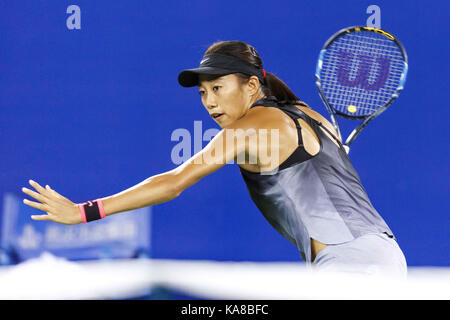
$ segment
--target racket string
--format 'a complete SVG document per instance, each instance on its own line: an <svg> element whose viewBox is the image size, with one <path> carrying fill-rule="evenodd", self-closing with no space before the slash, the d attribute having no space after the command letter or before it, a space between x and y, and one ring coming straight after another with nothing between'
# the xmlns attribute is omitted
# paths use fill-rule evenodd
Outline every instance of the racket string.
<svg viewBox="0 0 450 320"><path fill-rule="evenodd" d="M359 32L342 36L330 45L324 57L320 76L324 94L331 106L338 111L355 116L365 116L373 113L385 104L397 90L404 68L403 57L400 50L395 43L380 35L370 32L363 32L369 35L363 35ZM384 81L380 87L375 90L368 90L360 85L356 85L361 66L361 57L370 62L366 74L365 85L375 87L380 76ZM347 68L346 79L342 80L338 76L343 67ZM376 60L390 64L383 70L380 63L372 63ZM349 55L350 59L343 66L344 55Z"/></svg>

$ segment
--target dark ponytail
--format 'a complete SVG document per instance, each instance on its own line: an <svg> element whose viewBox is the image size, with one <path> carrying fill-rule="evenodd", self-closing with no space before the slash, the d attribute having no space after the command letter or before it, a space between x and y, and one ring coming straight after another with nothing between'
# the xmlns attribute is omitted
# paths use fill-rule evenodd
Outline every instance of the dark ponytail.
<svg viewBox="0 0 450 320"><path fill-rule="evenodd" d="M222 41L215 43L208 48L204 55L214 53L218 53L233 56L242 60L259 69L263 69L262 61L255 49L250 45L241 41ZM293 104L298 104L308 106L308 105L296 96L285 83L273 74L269 72L266 72L266 76L261 86L263 93L267 96L275 96L280 103ZM247 81L250 77L248 74L237 74L242 81Z"/></svg>

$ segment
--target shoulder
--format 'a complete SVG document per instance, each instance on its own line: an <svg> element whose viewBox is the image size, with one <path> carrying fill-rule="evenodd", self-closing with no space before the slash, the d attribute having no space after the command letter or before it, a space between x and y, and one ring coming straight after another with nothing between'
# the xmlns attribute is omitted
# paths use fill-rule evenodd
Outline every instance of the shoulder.
<svg viewBox="0 0 450 320"><path fill-rule="evenodd" d="M244 129L273 129L296 128L292 121L284 112L279 109L275 107L261 106L255 106L249 110L245 115L230 126L235 128L238 127Z"/></svg>
<svg viewBox="0 0 450 320"><path fill-rule="evenodd" d="M298 108L304 113L311 118L319 122L337 137L339 138L337 134L336 130L332 124L323 116L318 112L308 107L297 105L295 106Z"/></svg>

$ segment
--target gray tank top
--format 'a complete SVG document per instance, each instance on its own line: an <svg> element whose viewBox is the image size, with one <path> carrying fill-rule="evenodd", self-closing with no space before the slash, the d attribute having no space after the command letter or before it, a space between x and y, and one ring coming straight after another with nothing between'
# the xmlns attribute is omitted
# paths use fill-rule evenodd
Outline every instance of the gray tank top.
<svg viewBox="0 0 450 320"><path fill-rule="evenodd" d="M294 120L298 130L299 140L299 145L292 155L270 174L263 174L251 172L240 167L240 170L252 199L269 223L282 235L297 247L303 260L309 265L311 259L310 237L325 244L337 244L347 242L368 233L385 233L393 238L393 233L371 203L342 145L338 148L320 128L321 127L333 136L321 123L311 118L293 105L279 103L274 97L268 97L255 103L250 107L261 106L278 108ZM307 154L303 147L300 128L297 118L303 119L310 125L320 140L320 151L314 157Z"/></svg>

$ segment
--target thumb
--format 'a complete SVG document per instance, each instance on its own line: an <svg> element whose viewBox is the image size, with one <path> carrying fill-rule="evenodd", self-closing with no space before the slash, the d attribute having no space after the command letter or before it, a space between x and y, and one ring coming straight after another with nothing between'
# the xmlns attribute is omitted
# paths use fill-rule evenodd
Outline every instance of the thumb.
<svg viewBox="0 0 450 320"><path fill-rule="evenodd" d="M31 219L37 221L49 221L51 220L49 215L31 215Z"/></svg>

